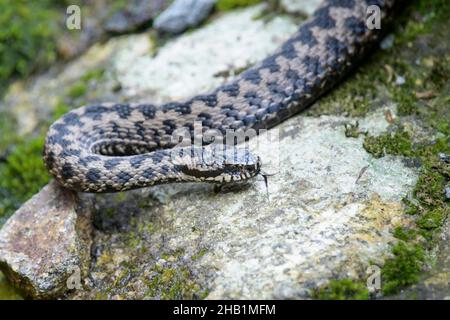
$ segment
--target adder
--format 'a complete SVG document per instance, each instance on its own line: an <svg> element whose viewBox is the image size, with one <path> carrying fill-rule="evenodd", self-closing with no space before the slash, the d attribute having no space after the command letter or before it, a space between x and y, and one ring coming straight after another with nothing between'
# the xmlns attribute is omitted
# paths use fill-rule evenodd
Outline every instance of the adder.
<svg viewBox="0 0 450 320"><path fill-rule="evenodd" d="M209 93L197 95L185 101L167 103L162 105L110 103L89 105L71 111L52 124L47 134L43 156L48 171L65 187L84 192L116 192L171 182L191 182L202 181L220 183L248 180L261 173L261 160L247 150L233 148L220 152L213 151L207 145L179 147L172 137L176 130L184 129L193 134L195 122L200 122L204 130L213 129L223 133L229 130L240 130L270 128L306 108L343 79L379 41L394 10L394 0L325 0L312 16L303 23L296 32L271 55L239 75L233 81L224 84ZM371 5L380 9L381 29L371 28L366 23L369 16L368 9Z"/></svg>

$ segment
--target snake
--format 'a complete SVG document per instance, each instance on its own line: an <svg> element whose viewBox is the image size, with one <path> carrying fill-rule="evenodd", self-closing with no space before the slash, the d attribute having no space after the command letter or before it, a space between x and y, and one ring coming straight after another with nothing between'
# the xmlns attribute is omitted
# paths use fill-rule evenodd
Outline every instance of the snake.
<svg viewBox="0 0 450 320"><path fill-rule="evenodd" d="M261 159L248 150L227 144L219 138L213 143L204 139L197 143L192 143L200 133L195 131L195 124L201 124L200 136L209 130L223 134L229 131L241 132L271 128L308 107L320 97L343 80L382 39L386 26L393 16L395 0L325 0L274 53L208 93L196 95L184 101L170 102L158 105L150 103L101 103L83 106L69 111L50 126L44 143L43 158L47 170L64 187L77 191L94 193L117 192L174 182L209 182L220 184L247 181L263 173ZM377 8L381 28L368 26L371 9ZM188 135L181 146L176 132L181 131Z"/></svg>

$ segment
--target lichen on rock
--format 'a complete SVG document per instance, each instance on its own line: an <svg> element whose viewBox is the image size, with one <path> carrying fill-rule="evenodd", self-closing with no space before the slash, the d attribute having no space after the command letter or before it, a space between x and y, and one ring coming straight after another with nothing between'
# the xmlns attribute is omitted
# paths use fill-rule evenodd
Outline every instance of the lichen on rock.
<svg viewBox="0 0 450 320"><path fill-rule="evenodd" d="M27 202L5 223L0 232L0 268L8 278L25 296L35 298L46 298L57 297L71 289L67 284L69 277L78 273L80 277L86 274L89 260L91 239L90 237L91 231L90 210L87 202L78 206L76 194L63 188L53 181Z"/></svg>

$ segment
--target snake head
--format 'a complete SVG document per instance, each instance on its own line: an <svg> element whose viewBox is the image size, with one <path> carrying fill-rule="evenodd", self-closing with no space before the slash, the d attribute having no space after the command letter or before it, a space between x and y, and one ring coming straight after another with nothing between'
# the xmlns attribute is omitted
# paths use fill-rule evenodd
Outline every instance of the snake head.
<svg viewBox="0 0 450 320"><path fill-rule="evenodd" d="M246 181L258 175L260 172L262 164L260 158L252 154L246 149L241 149L234 147L224 150L220 148L201 147L203 148L192 148L185 152L182 162L178 162L178 169L183 175L180 179L184 181L199 181L215 183L226 183Z"/></svg>
<svg viewBox="0 0 450 320"><path fill-rule="evenodd" d="M218 182L224 183L235 182L243 182L258 175L260 173L262 164L261 160L259 156L253 156L248 150L242 149L236 149L236 151L227 156L224 160L223 167L223 174L220 175Z"/></svg>

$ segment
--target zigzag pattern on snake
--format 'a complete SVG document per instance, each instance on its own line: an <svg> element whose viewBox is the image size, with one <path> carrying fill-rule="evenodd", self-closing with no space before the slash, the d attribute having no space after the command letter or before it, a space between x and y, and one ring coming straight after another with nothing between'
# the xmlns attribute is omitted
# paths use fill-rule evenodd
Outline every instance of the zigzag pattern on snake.
<svg viewBox="0 0 450 320"><path fill-rule="evenodd" d="M84 192L113 192L139 188L161 183L190 181L225 182L246 180L260 173L261 165L260 160L246 151L233 152L232 155L211 153L207 147L180 149L183 161L174 163L171 153L175 145L171 138L175 129L184 128L193 133L194 122L200 121L204 129L214 129L224 132L229 129L239 130L269 128L274 126L305 108L341 80L380 39L385 23L392 15L395 0L325 0L312 16L301 25L298 31L285 42L275 53L239 75L234 81L222 85L210 93L195 96L186 101L169 103L158 106L151 104L99 104L81 107L66 114L52 125L48 132L44 149L44 161L49 172L65 187ZM366 28L367 7L376 4L381 10L382 30Z"/></svg>

